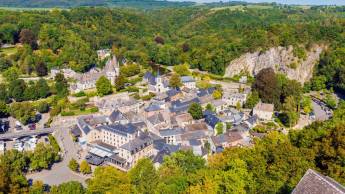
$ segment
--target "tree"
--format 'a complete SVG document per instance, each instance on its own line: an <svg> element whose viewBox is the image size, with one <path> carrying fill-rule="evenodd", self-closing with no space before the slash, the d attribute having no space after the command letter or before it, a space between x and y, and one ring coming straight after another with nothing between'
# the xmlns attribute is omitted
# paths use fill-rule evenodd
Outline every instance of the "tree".
<svg viewBox="0 0 345 194"><path fill-rule="evenodd" d="M48 70L46 64L42 61L38 61L35 67L35 70L38 76L43 77L41 76L46 76L48 74Z"/></svg>
<svg viewBox="0 0 345 194"><path fill-rule="evenodd" d="M290 96L286 98L285 101L283 105L284 112L280 117L282 122L286 125L290 127L294 126L297 122L299 118L299 114L297 111L297 104L294 98L295 97Z"/></svg>
<svg viewBox="0 0 345 194"><path fill-rule="evenodd" d="M221 99L222 97L222 92L219 90L214 90L214 92L212 94L213 98L216 99Z"/></svg>
<svg viewBox="0 0 345 194"><path fill-rule="evenodd" d="M35 87L38 95L37 97L40 98L45 98L49 96L50 94L50 87L48 85L46 80L42 78L40 78L37 82Z"/></svg>
<svg viewBox="0 0 345 194"><path fill-rule="evenodd" d="M63 97L67 96L69 92L68 87L69 87L68 83L63 74L60 73L56 74L56 75L54 79L55 81L55 88L57 96L62 97Z"/></svg>
<svg viewBox="0 0 345 194"><path fill-rule="evenodd" d="M91 168L91 167L87 162L86 160L83 160L80 165L80 172L84 174L88 174L92 173Z"/></svg>
<svg viewBox="0 0 345 194"><path fill-rule="evenodd" d="M198 170L203 169L201 168L205 167L205 161L202 157L194 155L192 151L179 151L174 153L168 157L164 158L164 162L162 167L165 167L173 169L177 167L181 169L184 174L194 173Z"/></svg>
<svg viewBox="0 0 345 194"><path fill-rule="evenodd" d="M236 104L236 108L237 110L241 110L242 107L240 102L239 100Z"/></svg>
<svg viewBox="0 0 345 194"><path fill-rule="evenodd" d="M8 116L9 114L9 108L5 102L4 101L0 101L0 118L3 118Z"/></svg>
<svg viewBox="0 0 345 194"><path fill-rule="evenodd" d="M20 37L19 41L23 44L27 44L31 46L32 49L35 49L37 46L37 40L35 34L29 29L22 29L19 36Z"/></svg>
<svg viewBox="0 0 345 194"><path fill-rule="evenodd" d="M253 109L255 106L260 100L258 92L254 90L248 97L245 104L244 105L245 108Z"/></svg>
<svg viewBox="0 0 345 194"><path fill-rule="evenodd" d="M216 132L216 136L217 135L223 134L224 128L224 124L222 122L218 122L220 123L217 123L215 127Z"/></svg>
<svg viewBox="0 0 345 194"><path fill-rule="evenodd" d="M215 109L213 105L209 103L206 105L206 110L213 112L215 111Z"/></svg>
<svg viewBox="0 0 345 194"><path fill-rule="evenodd" d="M182 84L180 76L177 74L173 74L170 78L169 82L169 86L173 88L178 88L182 86L184 84Z"/></svg>
<svg viewBox="0 0 345 194"><path fill-rule="evenodd" d="M156 36L155 39L154 39L157 44L162 44L163 46L164 42L164 39L160 36Z"/></svg>
<svg viewBox="0 0 345 194"><path fill-rule="evenodd" d="M88 192L91 193L114 193L125 194L130 193L132 189L131 186L130 181L127 175L127 174L124 173L111 166L108 166L104 167L97 167L94 172L93 177L87 182L88 186Z"/></svg>
<svg viewBox="0 0 345 194"><path fill-rule="evenodd" d="M39 103L37 107L37 111L41 113L47 113L48 112L50 108L49 104L45 101L43 101Z"/></svg>
<svg viewBox="0 0 345 194"><path fill-rule="evenodd" d="M274 103L276 108L280 106L280 91L277 78L272 68L265 68L267 69L263 69L257 74L256 79L253 85L253 88L258 92L261 99L264 103Z"/></svg>
<svg viewBox="0 0 345 194"><path fill-rule="evenodd" d="M310 114L308 113L312 112L313 107L312 106L312 102L310 97L304 97L301 104L303 110L306 114Z"/></svg>
<svg viewBox="0 0 345 194"><path fill-rule="evenodd" d="M131 183L136 191L136 192L146 194L152 193L155 189L158 183L158 176L155 168L153 165L151 160L146 158L144 159L139 160L135 167L130 170L129 172L129 176L131 181Z"/></svg>
<svg viewBox="0 0 345 194"><path fill-rule="evenodd" d="M5 71L4 71L2 75L3 75L3 76L6 80L7 82L11 82L18 79L20 74L20 72L18 68L14 67L11 67L9 68Z"/></svg>
<svg viewBox="0 0 345 194"><path fill-rule="evenodd" d="M112 93L112 87L111 83L105 76L101 76L97 81L96 83L97 93L101 96L107 95Z"/></svg>
<svg viewBox="0 0 345 194"><path fill-rule="evenodd" d="M326 94L326 96L324 100L326 104L330 107L334 109L335 107L336 109L337 103L335 99L332 94Z"/></svg>
<svg viewBox="0 0 345 194"><path fill-rule="evenodd" d="M203 116L202 108L200 104L196 103L192 103L189 108L188 110L188 114L189 112L193 118L193 119L197 120L202 118Z"/></svg>
<svg viewBox="0 0 345 194"><path fill-rule="evenodd" d="M174 72L179 75L182 76L186 76L191 75L191 72L189 70L189 65L187 64L183 64L179 65L175 65L173 68Z"/></svg>
<svg viewBox="0 0 345 194"><path fill-rule="evenodd" d="M34 152L33 152L29 154L30 164L30 169L34 171L36 170L47 169L55 162L56 162L60 159L58 153L54 151L54 150L50 145L46 145L43 143L38 143L35 148Z"/></svg>
<svg viewBox="0 0 345 194"><path fill-rule="evenodd" d="M35 181L31 187L30 186L30 190L29 193L32 194L40 194L44 193L44 185L42 181Z"/></svg>
<svg viewBox="0 0 345 194"><path fill-rule="evenodd" d="M31 121L34 121L35 119L35 110L31 103L27 102L14 102L16 103L12 103L10 107L10 114L17 119L23 124L25 125Z"/></svg>
<svg viewBox="0 0 345 194"><path fill-rule="evenodd" d="M51 190L50 191L51 194L64 194L68 193L75 194L85 194L85 190L82 184L76 181L68 181L70 182L63 183L57 186L52 186Z"/></svg>
<svg viewBox="0 0 345 194"><path fill-rule="evenodd" d="M77 161L73 158L69 161L68 167L73 171L76 172L80 171L79 170L79 165Z"/></svg>
<svg viewBox="0 0 345 194"><path fill-rule="evenodd" d="M0 83L0 101L7 102L9 101L9 92L7 86L7 85Z"/></svg>
<svg viewBox="0 0 345 194"><path fill-rule="evenodd" d="M124 89L126 81L126 78L122 75L118 76L115 80L115 87L117 91L121 91L120 90Z"/></svg>

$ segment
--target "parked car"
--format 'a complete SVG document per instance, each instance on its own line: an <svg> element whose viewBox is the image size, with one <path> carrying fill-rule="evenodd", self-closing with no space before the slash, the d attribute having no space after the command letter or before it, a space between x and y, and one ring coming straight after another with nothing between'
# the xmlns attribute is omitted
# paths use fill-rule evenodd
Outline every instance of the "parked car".
<svg viewBox="0 0 345 194"><path fill-rule="evenodd" d="M36 124L34 123L28 125L29 130L35 130L36 128Z"/></svg>

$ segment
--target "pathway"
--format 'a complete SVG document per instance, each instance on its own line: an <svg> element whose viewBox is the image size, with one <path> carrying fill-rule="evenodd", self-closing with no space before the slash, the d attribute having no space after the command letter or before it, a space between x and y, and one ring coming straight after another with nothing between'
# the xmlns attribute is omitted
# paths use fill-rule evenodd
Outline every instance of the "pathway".
<svg viewBox="0 0 345 194"><path fill-rule="evenodd" d="M73 125L74 122L61 120L60 122L55 122L55 126L57 129L53 134L57 140L61 148L64 155L62 161L58 163L54 164L50 170L44 170L36 173L28 174L26 177L33 180L40 180L44 183L50 185L57 185L65 182L72 181L76 181L81 182L84 186L85 184L86 177L72 172L68 167L69 161L73 158L77 159L78 151L78 146L73 141L69 133L69 127Z"/></svg>

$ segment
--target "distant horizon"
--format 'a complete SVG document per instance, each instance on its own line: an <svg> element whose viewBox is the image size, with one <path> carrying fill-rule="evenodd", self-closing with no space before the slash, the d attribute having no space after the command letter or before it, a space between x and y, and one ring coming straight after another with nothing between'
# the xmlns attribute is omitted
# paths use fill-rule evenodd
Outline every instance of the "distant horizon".
<svg viewBox="0 0 345 194"><path fill-rule="evenodd" d="M305 5L345 5L345 0L233 0L236 1L241 1L251 3L271 3L275 2L281 4L286 4ZM177 1L190 1L199 3L203 3L220 2L220 0L174 0ZM229 0L223 0L223 2L229 2Z"/></svg>

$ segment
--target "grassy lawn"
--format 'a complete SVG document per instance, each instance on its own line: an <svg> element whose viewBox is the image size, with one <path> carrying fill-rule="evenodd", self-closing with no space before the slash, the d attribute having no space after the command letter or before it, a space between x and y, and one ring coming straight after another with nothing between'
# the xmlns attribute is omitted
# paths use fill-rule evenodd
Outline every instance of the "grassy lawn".
<svg viewBox="0 0 345 194"><path fill-rule="evenodd" d="M0 49L0 53L2 54L9 55L15 54L17 52L17 48L16 47L13 47L9 48L4 48Z"/></svg>

